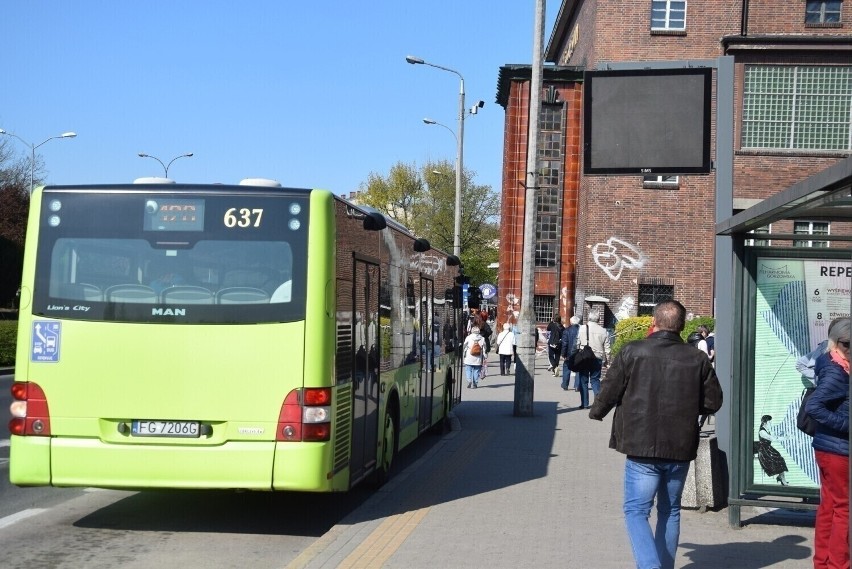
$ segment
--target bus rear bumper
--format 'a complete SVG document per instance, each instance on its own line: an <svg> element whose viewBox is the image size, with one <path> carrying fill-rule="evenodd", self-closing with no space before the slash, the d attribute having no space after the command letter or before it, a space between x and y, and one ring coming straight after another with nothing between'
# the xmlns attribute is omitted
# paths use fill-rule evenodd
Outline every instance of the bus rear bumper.
<svg viewBox="0 0 852 569"><path fill-rule="evenodd" d="M66 438L18 437L18 441L12 441L10 465L10 481L17 485L88 486L131 489L154 488L177 488L271 490L274 442L230 442L214 447L190 447L186 445L129 445L105 444L97 439Z"/></svg>
<svg viewBox="0 0 852 569"><path fill-rule="evenodd" d="M327 443L290 443L233 441L213 447L193 447L177 444L125 445L104 443L98 439L80 438L12 437L11 445L10 482L22 486L95 487L121 489L240 489L266 491L275 490L310 491L319 492L331 490L332 483L327 476Z"/></svg>

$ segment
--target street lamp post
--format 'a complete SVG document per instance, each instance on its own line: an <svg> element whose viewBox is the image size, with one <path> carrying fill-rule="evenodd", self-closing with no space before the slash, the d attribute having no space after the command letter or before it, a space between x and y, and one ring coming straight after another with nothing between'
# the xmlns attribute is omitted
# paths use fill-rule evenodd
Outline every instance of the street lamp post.
<svg viewBox="0 0 852 569"><path fill-rule="evenodd" d="M137 156L144 158L151 158L157 161L164 169L165 177L168 178L168 170L172 163L176 160L186 157L192 157L194 153L186 153L175 157L165 165L160 159L155 156L140 152Z"/></svg>
<svg viewBox="0 0 852 569"><path fill-rule="evenodd" d="M26 141L16 134L8 132L0 128L0 134L10 136L16 138L31 148L31 165L30 188L30 193L31 195L34 188L35 151L35 150L50 140L64 138L73 138L77 136L75 132L66 132L60 135L50 137L38 144L33 144Z"/></svg>
<svg viewBox="0 0 852 569"><path fill-rule="evenodd" d="M445 67L424 61L424 59L408 55L405 59L409 64L422 64L436 68L456 74L460 80L458 115L458 124L457 149L456 174L455 211L453 245L453 252L456 257L460 257L461 239L461 195L463 168L463 148L464 134L465 100L464 78L458 71Z"/></svg>
<svg viewBox="0 0 852 569"><path fill-rule="evenodd" d="M461 169L456 161L456 180L455 203L455 214L453 254L458 258L460 251L460 234L461 218L460 181L459 173ZM458 138L453 130L446 125L429 118L422 118L424 124L441 126L450 132L456 140L458 149ZM433 169L433 173L439 174L439 171Z"/></svg>

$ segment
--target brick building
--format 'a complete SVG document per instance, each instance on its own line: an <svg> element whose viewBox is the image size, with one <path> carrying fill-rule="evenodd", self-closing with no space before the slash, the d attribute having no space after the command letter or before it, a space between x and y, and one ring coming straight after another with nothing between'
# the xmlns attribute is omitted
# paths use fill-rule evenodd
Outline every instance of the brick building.
<svg viewBox="0 0 852 569"><path fill-rule="evenodd" d="M647 314L660 299L675 297L696 315L713 315L713 232L715 221L715 174L674 176L582 176L582 71L598 69L608 62L704 59L733 56L735 64L734 167L734 208L741 211L852 154L852 13L842 0L720 0L687 4L686 0L563 0L545 52L539 143L539 182L534 306L539 324L556 314L564 319L597 303L604 306L610 328L618 317ZM509 64L500 69L497 101L506 109L498 318L501 322L517 310L521 286L527 131L531 66ZM842 224L810 218L764 228L754 245L845 246L830 241L830 234L851 231ZM772 239L772 234L786 234L788 239Z"/></svg>

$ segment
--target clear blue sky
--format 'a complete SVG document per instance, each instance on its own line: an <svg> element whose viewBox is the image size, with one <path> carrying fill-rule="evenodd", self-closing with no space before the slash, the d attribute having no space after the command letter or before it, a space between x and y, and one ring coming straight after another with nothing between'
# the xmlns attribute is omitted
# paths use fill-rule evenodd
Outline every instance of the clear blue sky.
<svg viewBox="0 0 852 569"><path fill-rule="evenodd" d="M409 54L460 72L465 78L467 108L482 98L486 106L465 121L465 168L476 172L476 182L500 191L504 110L495 103L499 67L532 62L535 0L320 1L262 0L153 1L81 0L70 2L30 0L4 2L0 127L34 144L69 130L77 132L77 139L49 141L38 149L48 184L125 183L142 176L161 176L164 170L156 161L136 156L142 151L166 161L190 151L195 157L175 160L168 173L178 182L235 183L246 177L274 178L286 186L326 188L340 195L357 189L372 171L385 175L397 161L421 165L428 160L456 160L456 141L446 129L421 123L426 116L457 130L459 77L446 71L404 62ZM547 0L545 46L561 1ZM24 158L30 149L14 139L4 137Z"/></svg>

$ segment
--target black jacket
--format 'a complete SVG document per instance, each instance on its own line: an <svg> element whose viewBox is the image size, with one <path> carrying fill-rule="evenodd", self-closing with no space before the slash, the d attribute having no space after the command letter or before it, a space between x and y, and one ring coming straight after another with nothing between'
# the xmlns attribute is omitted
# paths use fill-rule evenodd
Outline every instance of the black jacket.
<svg viewBox="0 0 852 569"><path fill-rule="evenodd" d="M659 330L645 339L629 343L616 355L589 413L591 419L602 420L615 406L610 447L631 457L660 459L674 461L690 461L696 458L699 439L698 415L716 413L722 406L722 391L714 370L705 353L684 343L678 333Z"/></svg>

